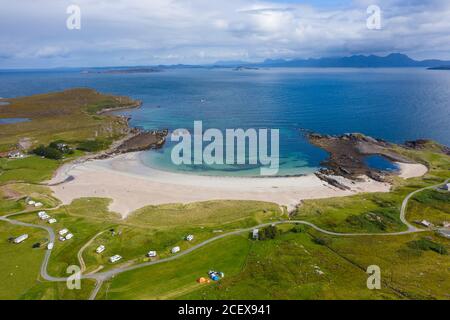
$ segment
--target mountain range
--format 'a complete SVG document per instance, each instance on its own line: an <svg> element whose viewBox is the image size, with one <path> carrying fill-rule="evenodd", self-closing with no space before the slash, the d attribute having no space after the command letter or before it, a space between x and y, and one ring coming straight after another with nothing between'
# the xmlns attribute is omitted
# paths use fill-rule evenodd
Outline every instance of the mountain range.
<svg viewBox="0 0 450 320"><path fill-rule="evenodd" d="M284 59L268 59L259 63L251 63L240 61L220 61L213 64L216 66L224 66L228 67L232 66L239 67L341 67L364 68L406 67L420 67L433 68L445 66L450 66L450 61L439 60L435 59L421 60L422 61L415 60L404 54L398 53L392 53L384 57L373 55L355 55L348 57L335 57L321 58L299 59L286 60Z"/></svg>

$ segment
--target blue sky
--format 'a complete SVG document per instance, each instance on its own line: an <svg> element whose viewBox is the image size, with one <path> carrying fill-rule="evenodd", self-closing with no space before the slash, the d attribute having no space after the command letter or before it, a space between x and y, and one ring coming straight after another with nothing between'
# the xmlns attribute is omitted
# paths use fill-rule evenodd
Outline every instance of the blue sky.
<svg viewBox="0 0 450 320"><path fill-rule="evenodd" d="M418 59L431 58L450 59L450 1L446 0L273 0L96 0L24 0L16 1L0 0L0 42L0 68L27 68L38 67L140 65L190 63L200 64L224 60L260 61L269 58L301 58L331 56L345 56L355 54L374 54L383 55L393 52L401 52ZM382 30L369 30L366 25L367 7L374 4L382 10ZM81 8L81 30L67 30L66 23L68 16L65 9L73 3Z"/></svg>

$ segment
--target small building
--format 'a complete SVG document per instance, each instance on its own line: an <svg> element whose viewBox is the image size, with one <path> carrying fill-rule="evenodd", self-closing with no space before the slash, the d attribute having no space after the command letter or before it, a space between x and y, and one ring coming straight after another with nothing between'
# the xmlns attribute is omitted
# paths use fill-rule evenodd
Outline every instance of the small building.
<svg viewBox="0 0 450 320"><path fill-rule="evenodd" d="M52 250L54 246L54 244L55 243L51 242L47 245L47 249L50 250Z"/></svg>
<svg viewBox="0 0 450 320"><path fill-rule="evenodd" d="M14 243L17 244L21 243L27 239L28 239L29 235L28 237L28 234L24 234L14 239Z"/></svg>
<svg viewBox="0 0 450 320"><path fill-rule="evenodd" d="M109 261L112 263L115 263L121 260L123 258L119 255L115 255L111 257L110 257Z"/></svg>
<svg viewBox="0 0 450 320"><path fill-rule="evenodd" d="M68 233L65 237L66 240L69 240L73 238L75 236L71 233Z"/></svg>
<svg viewBox="0 0 450 320"><path fill-rule="evenodd" d="M424 220L420 222L420 224L428 228L432 227L433 225L432 223L426 220Z"/></svg>
<svg viewBox="0 0 450 320"><path fill-rule="evenodd" d="M48 222L49 224L53 224L57 222L57 220L53 218L49 219Z"/></svg>
<svg viewBox="0 0 450 320"><path fill-rule="evenodd" d="M49 215L45 214L46 215L43 215L39 218L42 220L47 220L51 218Z"/></svg>
<svg viewBox="0 0 450 320"><path fill-rule="evenodd" d="M8 158L11 159L20 159L24 158L24 154L23 154L19 151L13 151L8 153Z"/></svg>
<svg viewBox="0 0 450 320"><path fill-rule="evenodd" d="M105 249L106 249L104 245L100 245L96 250L96 253L99 254L105 251Z"/></svg>
<svg viewBox="0 0 450 320"><path fill-rule="evenodd" d="M448 183L444 185L443 188L445 190L450 191L450 183Z"/></svg>
<svg viewBox="0 0 450 320"><path fill-rule="evenodd" d="M152 258L157 256L157 252L155 251L150 251L147 253L147 257Z"/></svg>
<svg viewBox="0 0 450 320"><path fill-rule="evenodd" d="M35 201L31 200L30 200L26 203L31 206L32 205L33 206L37 203Z"/></svg>
<svg viewBox="0 0 450 320"><path fill-rule="evenodd" d="M37 207L41 207L44 205L40 202L36 202L34 205L37 209Z"/></svg>
<svg viewBox="0 0 450 320"><path fill-rule="evenodd" d="M62 236L60 236L59 239L59 241L63 242L66 241L66 238Z"/></svg>
<svg viewBox="0 0 450 320"><path fill-rule="evenodd" d="M171 252L172 254L176 254L177 253L181 251L179 250L181 250L179 246L172 248Z"/></svg>
<svg viewBox="0 0 450 320"><path fill-rule="evenodd" d="M259 238L259 229L254 229L252 233L252 237L254 240L258 240Z"/></svg>
<svg viewBox="0 0 450 320"><path fill-rule="evenodd" d="M66 229L63 229L58 232L59 234L59 235L63 236L69 232L68 229L64 228Z"/></svg>
<svg viewBox="0 0 450 320"><path fill-rule="evenodd" d="M185 240L186 238L186 241L190 241L189 242L194 240L194 235L190 235L186 236Z"/></svg>

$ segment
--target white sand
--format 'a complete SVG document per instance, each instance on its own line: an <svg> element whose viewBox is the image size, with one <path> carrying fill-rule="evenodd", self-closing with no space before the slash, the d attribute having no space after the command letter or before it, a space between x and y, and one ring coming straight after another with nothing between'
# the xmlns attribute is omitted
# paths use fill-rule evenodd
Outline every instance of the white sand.
<svg viewBox="0 0 450 320"><path fill-rule="evenodd" d="M424 175L428 172L428 168L425 165L421 164L411 164L396 162L400 169L400 174L398 175L402 178L407 179L416 177L420 177Z"/></svg>
<svg viewBox="0 0 450 320"><path fill-rule="evenodd" d="M198 176L160 171L144 166L140 160L139 153L131 153L104 160L96 160L78 164L66 165L59 170L52 183L64 180L69 175L73 176L75 180L52 187L56 197L60 199L65 204L69 204L75 199L85 197L100 197L114 199L109 209L120 214L124 217L136 210L145 206L172 203L188 203L212 200L256 200L272 202L286 206L291 210L304 199L315 199L350 195L361 192L389 192L390 184L377 182L366 177L364 182L355 182L339 177L340 181L351 187L351 190L344 191L331 186L319 179L314 174L298 177L278 177L266 178ZM412 172L418 173L416 165L402 164L405 176L410 176Z"/></svg>

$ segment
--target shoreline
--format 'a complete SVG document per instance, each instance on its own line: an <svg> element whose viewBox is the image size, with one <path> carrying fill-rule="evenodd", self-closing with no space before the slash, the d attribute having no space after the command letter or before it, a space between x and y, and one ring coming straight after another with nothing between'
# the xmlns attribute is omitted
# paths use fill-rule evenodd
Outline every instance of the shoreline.
<svg viewBox="0 0 450 320"><path fill-rule="evenodd" d="M146 206L179 203L187 204L195 202L219 200L248 200L272 202L287 207L290 212L304 200L347 196L367 192L389 192L392 186L388 183L376 181L366 176L362 177L361 181L354 181L338 176L331 176L342 184L348 186L349 190L344 190L334 187L320 179L314 173L302 176L290 177L272 177L264 179L249 177L205 176L162 171L144 165L140 158L140 152L117 155L106 159L98 159L66 164L59 168L49 185L55 196L65 204L70 204L74 199L90 197L107 198L112 199L109 209L120 214L124 218L136 210ZM407 178L421 176L429 170L423 165L402 163L400 176ZM67 179L70 175L74 179Z"/></svg>

